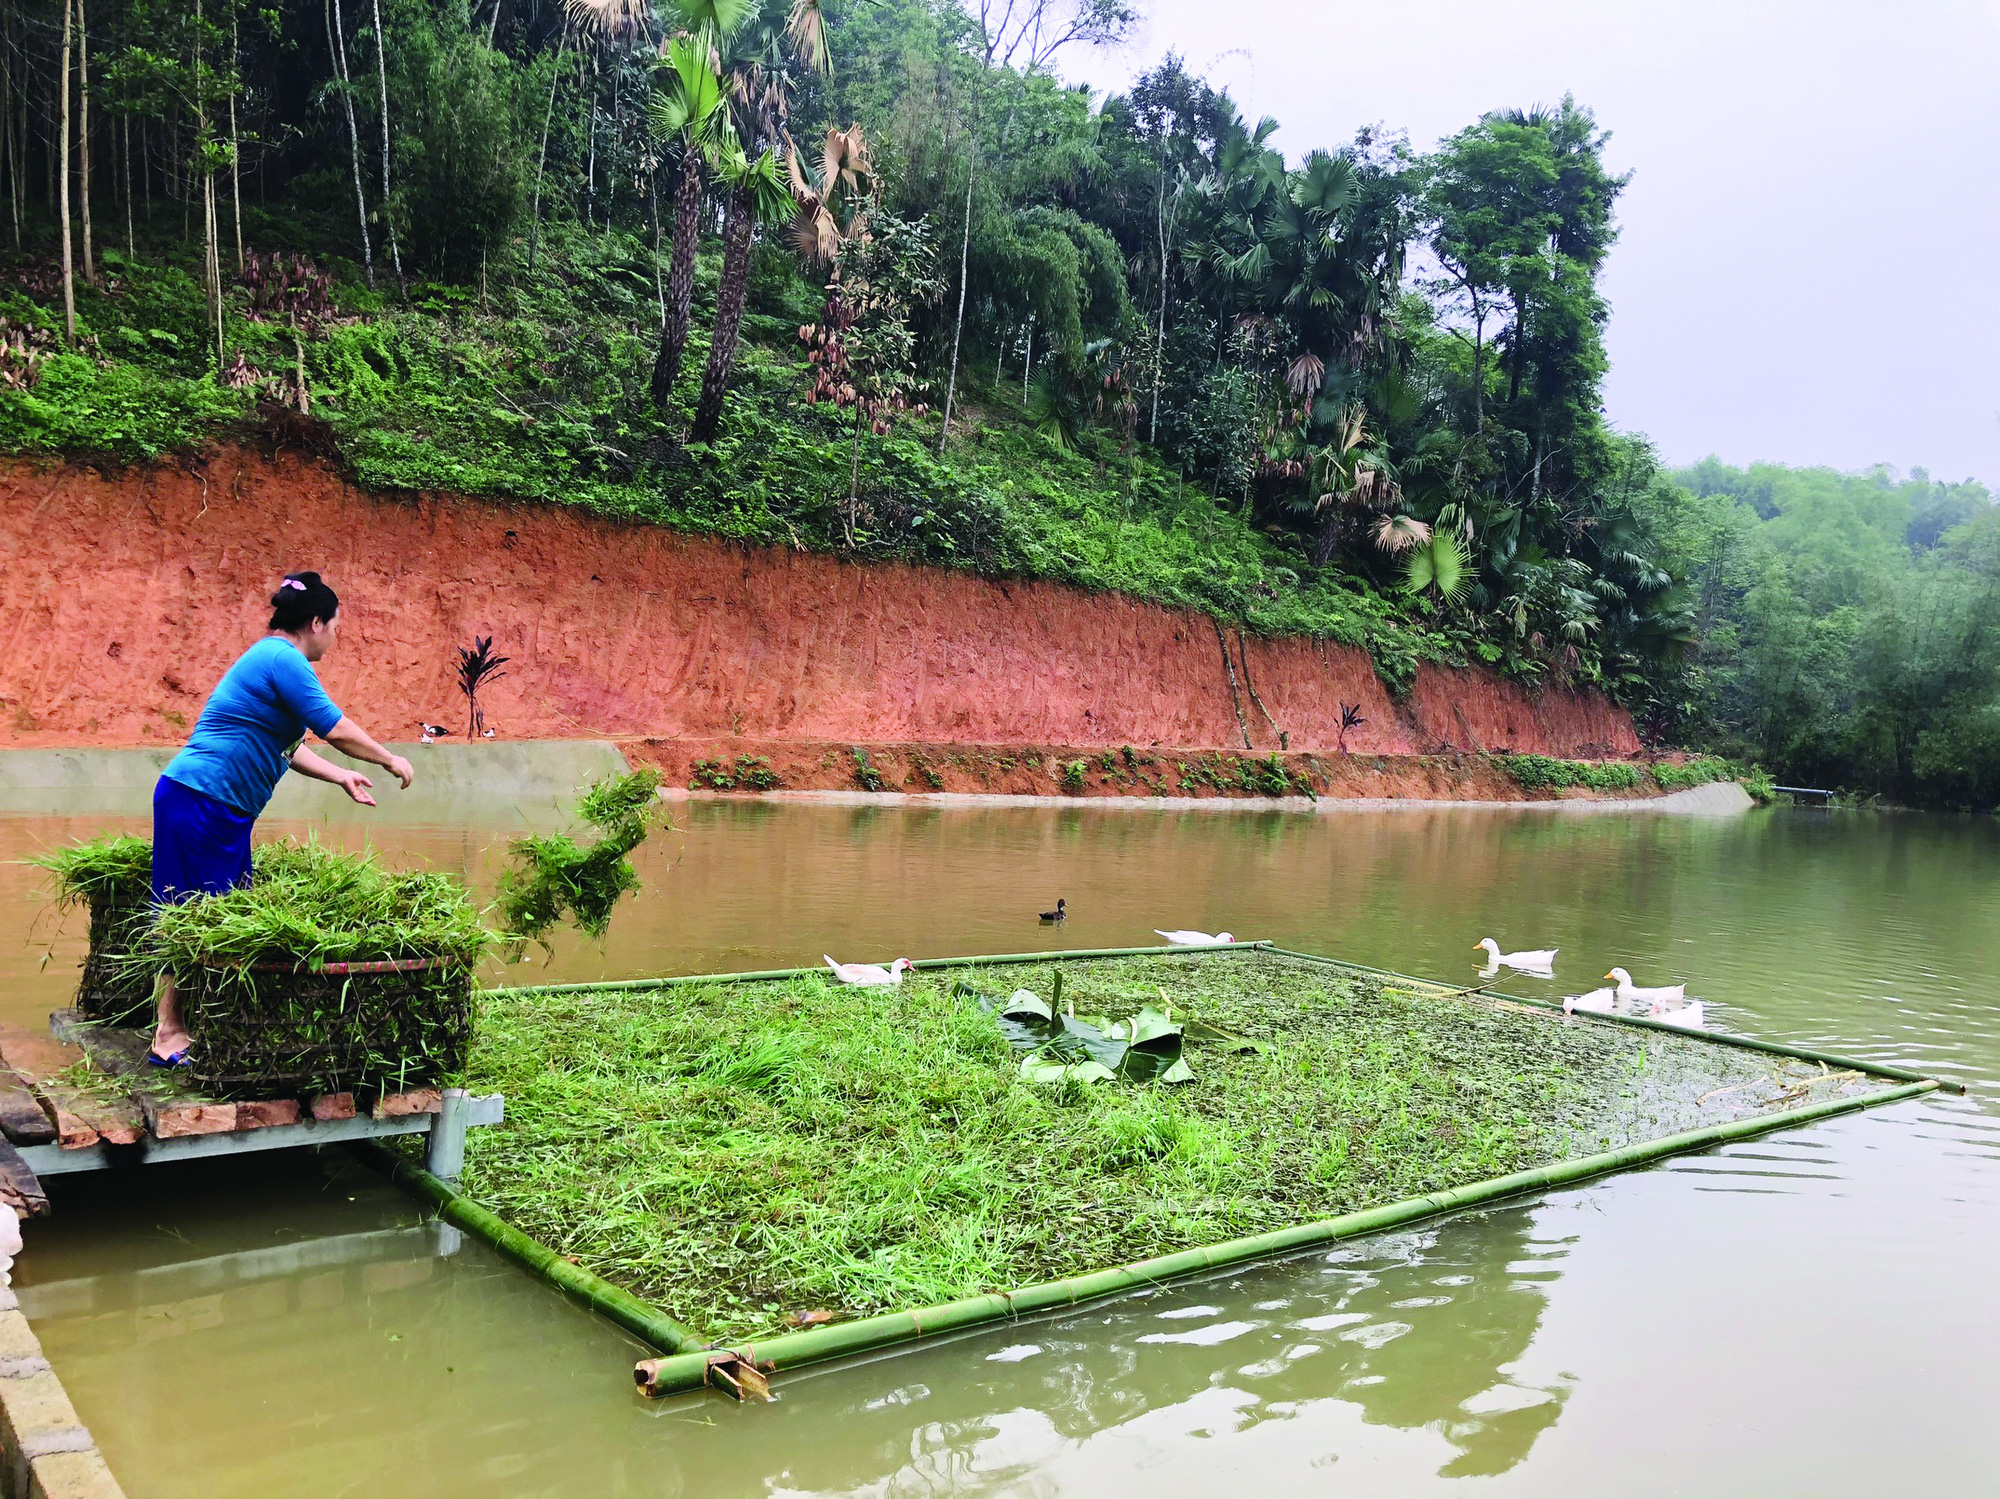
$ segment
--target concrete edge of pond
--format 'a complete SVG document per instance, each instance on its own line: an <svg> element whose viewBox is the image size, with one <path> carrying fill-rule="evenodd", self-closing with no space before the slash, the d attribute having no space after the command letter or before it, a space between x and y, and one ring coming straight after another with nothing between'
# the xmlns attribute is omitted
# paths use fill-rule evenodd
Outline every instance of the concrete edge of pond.
<svg viewBox="0 0 2000 1499"><path fill-rule="evenodd" d="M661 795L667 800L812 804L855 807L899 807L960 809L1050 807L1115 811L1289 812L1336 815L1347 812L1457 810L1610 813L1644 812L1689 815L1730 816L1749 810L1755 803L1737 782L1712 783L1655 797L1600 800L1570 799L1498 801L1457 799L1298 797L1084 797L943 792L916 793L819 790L728 792L666 788Z"/></svg>
<svg viewBox="0 0 2000 1499"><path fill-rule="evenodd" d="M76 1412L11 1289L0 1289L0 1499L123 1499L124 1493Z"/></svg>
<svg viewBox="0 0 2000 1499"><path fill-rule="evenodd" d="M617 745L605 740L569 740L446 742L431 745L403 742L388 746L412 761L422 796L403 806L392 778L370 766L380 803L377 808L355 808L329 789L289 775L282 781L265 815L280 819L319 819L333 816L435 822L460 805L469 811L503 802L535 810L569 800L582 785L629 768ZM0 750L0 812L87 815L139 815L149 811L155 782L179 746L151 748L17 748ZM317 751L335 762L361 766L323 744Z"/></svg>

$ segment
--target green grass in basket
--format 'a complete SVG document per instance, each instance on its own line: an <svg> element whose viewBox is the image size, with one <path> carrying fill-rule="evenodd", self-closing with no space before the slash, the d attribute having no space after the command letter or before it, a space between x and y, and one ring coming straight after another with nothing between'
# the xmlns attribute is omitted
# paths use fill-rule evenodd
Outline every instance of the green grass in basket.
<svg viewBox="0 0 2000 1499"><path fill-rule="evenodd" d="M104 898L130 902L149 898L153 851L149 840L128 834L108 836L87 842L79 842L32 857L24 862L54 874L58 905L69 907Z"/></svg>
<svg viewBox="0 0 2000 1499"><path fill-rule="evenodd" d="M162 908L144 956L151 966L179 972L193 967L283 962L307 965L338 961L429 958L474 965L491 939L462 882L447 873L384 871L370 854L353 855L311 841L271 843L258 848L253 882L229 892Z"/></svg>

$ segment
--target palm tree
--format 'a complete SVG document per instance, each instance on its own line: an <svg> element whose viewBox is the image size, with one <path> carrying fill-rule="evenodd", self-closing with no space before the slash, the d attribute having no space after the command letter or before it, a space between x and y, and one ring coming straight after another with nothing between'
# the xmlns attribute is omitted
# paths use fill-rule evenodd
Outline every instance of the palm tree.
<svg viewBox="0 0 2000 1499"><path fill-rule="evenodd" d="M796 210L789 232L794 249L811 267L831 267L846 240L865 230L866 216L857 208L868 196L875 170L861 125L853 123L846 131L828 127L816 171L810 162L802 162L794 143L786 143L786 166Z"/></svg>
<svg viewBox="0 0 2000 1499"><path fill-rule="evenodd" d="M1302 506L1319 520L1320 530L1315 547L1316 560L1323 566L1356 515L1385 514L1401 504L1402 492L1389 470L1388 460L1366 431L1364 407L1357 404L1344 409L1330 424L1330 441L1313 451L1310 489L1318 492ZM1407 528L1377 526L1377 541L1385 551L1395 552Z"/></svg>
<svg viewBox="0 0 2000 1499"><path fill-rule="evenodd" d="M712 34L679 35L669 41L651 104L651 124L654 137L680 151L680 175L675 199L665 319L651 381L651 396L657 410L666 411L678 376L690 329L695 253L704 190L703 170L709 157L719 149L727 121L727 104L715 62ZM707 9L732 11L731 31L748 8L747 0L708 0Z"/></svg>
<svg viewBox="0 0 2000 1499"><path fill-rule="evenodd" d="M775 153L768 149L753 161L737 150L717 166L717 176L730 188L724 228L724 257L713 333L691 440L698 443L712 442L718 431L729 377L736 353L747 287L752 235L756 228L790 220L796 207L779 170Z"/></svg>
<svg viewBox="0 0 2000 1499"><path fill-rule="evenodd" d="M729 187L724 226L724 252L710 352L691 440L710 443L717 434L728 381L738 346L755 229L790 218L796 209L778 167L776 148L785 141L791 91L796 77L807 70L824 73L830 63L820 0L761 0L757 11L726 39L720 61L735 138L723 147L712 166ZM850 132L864 152L858 127Z"/></svg>

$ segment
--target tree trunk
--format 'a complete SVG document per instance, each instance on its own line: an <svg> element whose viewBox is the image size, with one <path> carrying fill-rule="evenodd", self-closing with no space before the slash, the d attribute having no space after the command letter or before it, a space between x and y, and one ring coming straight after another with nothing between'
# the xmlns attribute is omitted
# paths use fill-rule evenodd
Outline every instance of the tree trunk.
<svg viewBox="0 0 2000 1499"><path fill-rule="evenodd" d="M740 189L730 193L724 227L724 254L709 356L704 373L702 390L691 439L698 443L712 442L718 433L730 375L737 350L747 286L754 221L748 193Z"/></svg>
<svg viewBox="0 0 2000 1499"><path fill-rule="evenodd" d="M216 370L218 383L226 376L226 356L223 325L223 306L217 201L214 172L203 171L203 193L207 288L214 310L214 326Z"/></svg>
<svg viewBox="0 0 2000 1499"><path fill-rule="evenodd" d="M1510 364L1509 406L1518 401L1523 372L1526 339L1525 312L1521 296L1517 293L1513 297L1515 312L1514 333Z"/></svg>
<svg viewBox="0 0 2000 1499"><path fill-rule="evenodd" d="M231 57L231 85L228 102L231 156L232 214L239 276L246 267L242 231L240 180L240 141L237 118L237 75L239 60L237 22L232 18Z"/></svg>
<svg viewBox="0 0 2000 1499"><path fill-rule="evenodd" d="M666 317L651 382L651 396L657 411L666 412L678 377L690 329L695 253L703 191L700 152L696 146L689 142L684 149L674 212Z"/></svg>
<svg viewBox="0 0 2000 1499"><path fill-rule="evenodd" d="M1149 430L1149 445L1157 445L1157 431L1160 397L1164 381L1164 333L1168 304L1168 263L1169 247L1165 203L1164 139L1163 135L1162 160L1156 206L1156 226L1158 238L1161 275L1160 303L1156 338L1155 361Z"/></svg>
<svg viewBox="0 0 2000 1499"><path fill-rule="evenodd" d="M383 29L378 0L371 0L378 60L378 77L382 138L381 161L382 185L382 203L394 273L401 287L403 281L399 245L391 206L389 105L386 83L386 35ZM232 92L232 136L234 127L234 96Z"/></svg>
<svg viewBox="0 0 2000 1499"><path fill-rule="evenodd" d="M562 76L561 57L568 40L568 32L566 27L559 41L556 58L552 70L551 85L540 142L531 213L531 235L527 267L530 274L534 271L539 234L541 193L545 170L549 135L556 93ZM496 19L498 5L496 0Z"/></svg>
<svg viewBox="0 0 2000 1499"><path fill-rule="evenodd" d="M87 33L84 0L76 0L78 52L79 112L78 129L79 200L82 242L82 266L85 279L93 287L98 285L91 216L91 144Z"/></svg>
<svg viewBox="0 0 2000 1499"><path fill-rule="evenodd" d="M8 199L12 217L14 242L18 251L21 243L20 163L14 108L15 85L12 72L11 58L0 58L0 117L4 118L5 161L8 173ZM10 24L5 30L10 44L12 28Z"/></svg>
<svg viewBox="0 0 2000 1499"><path fill-rule="evenodd" d="M658 199L659 171L657 162L648 172L648 199L652 226L653 248L653 265L661 327L666 325L667 309L661 261L661 230Z"/></svg>
<svg viewBox="0 0 2000 1499"><path fill-rule="evenodd" d="M856 403L856 420L851 446L851 479L846 518L847 543L851 548L853 544L853 520L858 504L858 483L859 453L864 417L862 404Z"/></svg>
<svg viewBox="0 0 2000 1499"><path fill-rule="evenodd" d="M127 258L136 257L136 238L134 224L130 116L125 114L121 119L121 134L123 149L124 194L128 233Z"/></svg>
<svg viewBox="0 0 2000 1499"><path fill-rule="evenodd" d="M964 204L958 298L946 402L944 407L939 449L942 455L952 419L955 397L955 387L967 291L970 221L977 162L977 142L975 134L969 137L968 174Z"/></svg>
<svg viewBox="0 0 2000 1499"><path fill-rule="evenodd" d="M375 287L370 236L367 221L359 152L358 133L349 86L350 78L344 46L344 28L340 12L340 0L328 0L327 23L341 90L341 97L350 140L352 172L367 284L372 291Z"/></svg>
<svg viewBox="0 0 2000 1499"><path fill-rule="evenodd" d="M1483 325L1485 313L1475 299L1475 355L1473 379L1475 406L1475 435L1483 435Z"/></svg>
<svg viewBox="0 0 2000 1499"><path fill-rule="evenodd" d="M58 198L61 227L62 284L66 337L70 346L74 347L76 330L71 214L70 209L71 67L73 0L64 0L65 9L60 49L59 140L55 154L58 160Z"/></svg>

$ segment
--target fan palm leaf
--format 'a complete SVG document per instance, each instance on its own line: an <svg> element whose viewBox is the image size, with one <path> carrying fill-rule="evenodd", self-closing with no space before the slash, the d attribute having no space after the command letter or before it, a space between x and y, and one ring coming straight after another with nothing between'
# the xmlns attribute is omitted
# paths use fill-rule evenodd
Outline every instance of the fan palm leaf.
<svg viewBox="0 0 2000 1499"><path fill-rule="evenodd" d="M1414 594L1433 589L1439 599L1448 602L1455 598L1467 584L1467 558L1456 538L1449 534L1434 534L1429 541L1410 550L1405 579L1405 587Z"/></svg>

